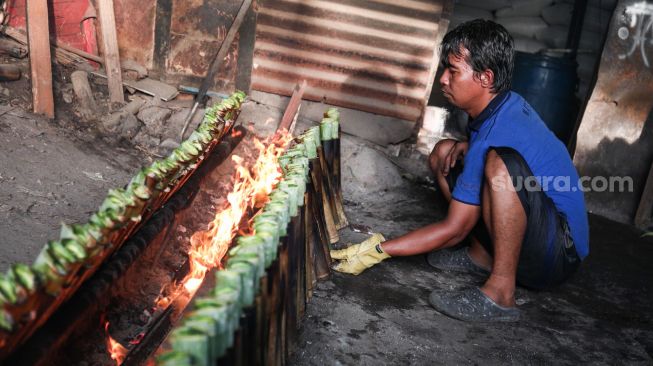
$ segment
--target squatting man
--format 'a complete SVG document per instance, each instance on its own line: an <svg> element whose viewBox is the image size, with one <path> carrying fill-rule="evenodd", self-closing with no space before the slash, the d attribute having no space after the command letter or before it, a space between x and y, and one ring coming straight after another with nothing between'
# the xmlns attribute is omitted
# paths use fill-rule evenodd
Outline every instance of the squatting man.
<svg viewBox="0 0 653 366"><path fill-rule="evenodd" d="M470 321L517 321L520 313L515 304L515 283L531 289L543 289L560 283L569 278L589 252L588 220L582 191L578 185L579 178L564 144L556 138L529 104L517 93L510 91L514 53L513 39L502 26L488 20L474 20L460 25L445 35L441 48L443 74L440 79L443 95L453 105L463 110L470 116L467 141L442 140L434 147L429 162L439 187L449 203L448 212L445 219L386 242L382 235L376 234L362 243L331 252L331 256L339 262L334 266L335 270L356 275L387 258L428 253L427 260L431 266L445 270L483 273L488 277L483 286L454 291L436 290L430 294L429 302L439 312L458 319ZM531 177L563 178L572 184L562 187L551 184L526 188L515 183L527 181ZM467 237L470 244L460 249L448 249L462 242Z"/></svg>

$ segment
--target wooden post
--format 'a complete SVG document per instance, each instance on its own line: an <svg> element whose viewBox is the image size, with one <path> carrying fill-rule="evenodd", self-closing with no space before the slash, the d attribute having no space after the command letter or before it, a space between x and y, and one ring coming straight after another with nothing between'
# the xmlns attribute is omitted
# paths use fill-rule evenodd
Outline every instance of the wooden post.
<svg viewBox="0 0 653 366"><path fill-rule="evenodd" d="M651 224L651 218L653 211L653 164L651 166L643 193L641 197L640 201L635 217L635 224L638 228L642 229L646 229L647 225Z"/></svg>
<svg viewBox="0 0 653 366"><path fill-rule="evenodd" d="M110 98L110 103L124 103L124 99L121 70L117 38L117 34L115 26L115 17L114 13L113 0L97 0L98 10L98 17L100 24L102 39L101 45L104 58Z"/></svg>
<svg viewBox="0 0 653 366"><path fill-rule="evenodd" d="M54 103L52 87L52 74L49 35L48 8L46 0L27 0L26 5L29 52L33 101L33 111L38 114L42 114L50 118L54 118Z"/></svg>

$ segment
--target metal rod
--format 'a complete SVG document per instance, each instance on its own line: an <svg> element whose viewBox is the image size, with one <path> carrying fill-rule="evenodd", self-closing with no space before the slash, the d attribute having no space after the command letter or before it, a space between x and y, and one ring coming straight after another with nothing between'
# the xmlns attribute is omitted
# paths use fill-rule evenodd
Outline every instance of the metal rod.
<svg viewBox="0 0 653 366"><path fill-rule="evenodd" d="M193 106L186 119L180 135L180 141L183 141L186 130L196 111L206 94L211 84L214 80L215 74L222 64L222 62L226 56L231 44L235 37L251 4L252 0L244 0L234 20L231 25L229 30L216 55L212 61L207 74L200 87Z"/></svg>

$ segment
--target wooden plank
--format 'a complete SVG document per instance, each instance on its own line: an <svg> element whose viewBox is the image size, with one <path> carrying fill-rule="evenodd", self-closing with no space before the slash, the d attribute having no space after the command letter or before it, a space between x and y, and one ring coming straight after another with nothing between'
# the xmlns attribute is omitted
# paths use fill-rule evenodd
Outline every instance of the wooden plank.
<svg viewBox="0 0 653 366"><path fill-rule="evenodd" d="M650 169L644 190L639 203L635 218L635 224L638 228L642 229L646 229L652 220L653 210L653 164Z"/></svg>
<svg viewBox="0 0 653 366"><path fill-rule="evenodd" d="M51 43L51 54L54 50L54 56L57 62L67 65L72 65L85 63L84 59L73 53L65 50ZM4 26L3 33L16 41L21 44L27 44L28 42L27 36L25 35L23 31L9 26Z"/></svg>
<svg viewBox="0 0 653 366"><path fill-rule="evenodd" d="M284 129L290 131L292 134L291 128L293 123L296 119L307 84L306 80L303 80L301 83L296 85L293 91L292 96L282 118L277 130L282 130Z"/></svg>
<svg viewBox="0 0 653 366"><path fill-rule="evenodd" d="M108 80L108 84L110 99L110 103L124 103L124 99L120 61L118 47L113 0L97 0L98 12L98 18L100 22L102 43L102 50L105 62L104 63Z"/></svg>
<svg viewBox="0 0 653 366"><path fill-rule="evenodd" d="M42 0L27 0L26 5L28 37L32 87L33 105L33 111L38 114L42 114L50 118L54 118L54 103L52 87L52 74L49 35L48 10L47 2Z"/></svg>

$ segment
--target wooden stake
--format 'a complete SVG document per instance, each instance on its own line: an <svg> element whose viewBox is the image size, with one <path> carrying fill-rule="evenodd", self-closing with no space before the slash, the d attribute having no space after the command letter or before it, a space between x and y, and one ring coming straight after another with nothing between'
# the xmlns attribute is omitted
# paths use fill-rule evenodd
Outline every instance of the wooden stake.
<svg viewBox="0 0 653 366"><path fill-rule="evenodd" d="M49 36L48 9L47 2L43 0L27 0L26 6L30 65L31 69L31 76L33 103L33 111L38 114L42 114L50 118L54 118L54 103L52 87L52 79L51 58Z"/></svg>
<svg viewBox="0 0 653 366"><path fill-rule="evenodd" d="M108 84L110 99L110 103L124 103L124 97L120 62L116 30L115 25L115 18L113 0L97 0L98 10L98 18L100 22L102 38L101 42L104 59L104 63L108 80Z"/></svg>
<svg viewBox="0 0 653 366"><path fill-rule="evenodd" d="M88 80L88 74L84 71L74 71L71 75L71 80L75 94L80 104L80 112L83 118L87 120L91 120L95 117L97 109L97 105Z"/></svg>
<svg viewBox="0 0 653 366"><path fill-rule="evenodd" d="M293 126L295 121L296 121L301 103L307 84L306 80L304 80L295 86L294 90L288 105L285 111L277 130L282 130L284 129L292 133Z"/></svg>

